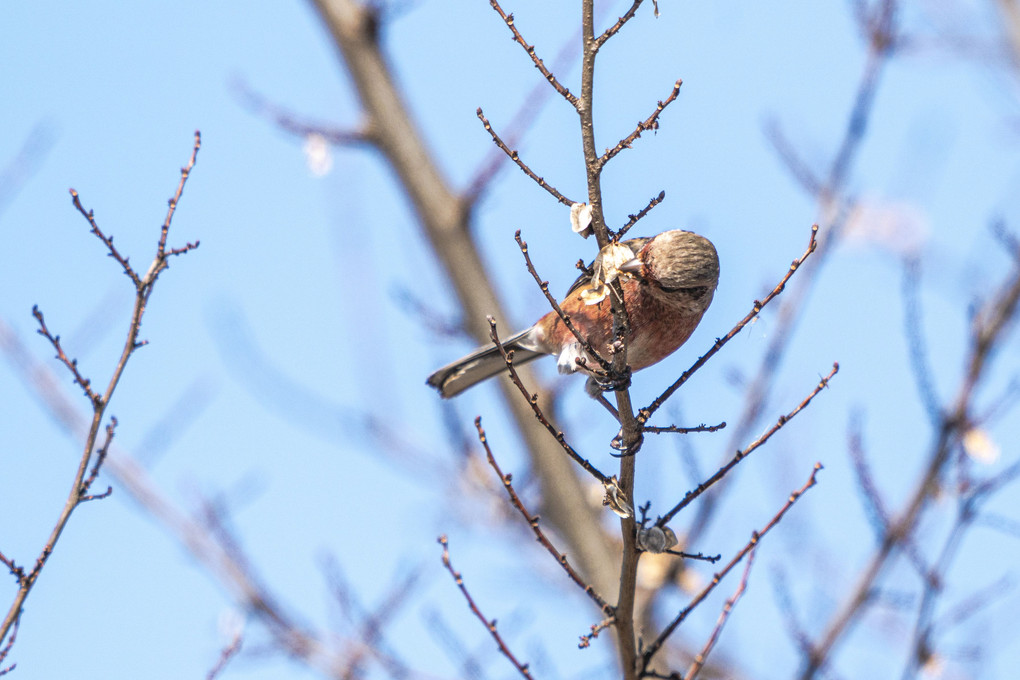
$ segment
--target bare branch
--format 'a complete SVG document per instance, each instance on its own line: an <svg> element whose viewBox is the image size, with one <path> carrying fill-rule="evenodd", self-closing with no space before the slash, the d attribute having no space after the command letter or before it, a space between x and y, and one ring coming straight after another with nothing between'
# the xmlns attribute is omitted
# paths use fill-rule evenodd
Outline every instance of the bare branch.
<svg viewBox="0 0 1020 680"><path fill-rule="evenodd" d="M677 98L683 80L678 79L675 83L670 95L664 100L658 102L655 111L646 119L638 123L634 131L611 148L606 150L598 160L599 166L603 166L625 148L631 148L632 143L638 139L645 130L658 130L658 117L665 108Z"/></svg>
<svg viewBox="0 0 1020 680"><path fill-rule="evenodd" d="M752 549L748 556L748 560L737 588L731 597L727 599L714 628L704 647L696 657L685 675L683 680L694 680L700 672L708 655L714 647L734 607L741 597L746 588L756 552Z"/></svg>
<svg viewBox="0 0 1020 680"><path fill-rule="evenodd" d="M56 351L56 358L62 362L72 374L75 382L82 388L86 396L94 406L103 402L103 395L96 393L92 388L90 379L84 377L80 372L77 365L77 359L70 359L63 350L60 341L60 336L51 334L46 324L42 313L37 306L33 306L32 312L40 327L37 332L47 338Z"/></svg>
<svg viewBox="0 0 1020 680"><path fill-rule="evenodd" d="M584 458L571 446L567 442L563 432L556 429L546 417L538 405L538 395L530 392L522 382L512 361L512 352L507 352L498 337L495 320L489 316L490 332L490 337L504 358L511 380L531 407L537 419L556 440L572 459L586 471L605 485L610 479L591 464L588 460Z"/></svg>
<svg viewBox="0 0 1020 680"><path fill-rule="evenodd" d="M91 211L85 211L76 192L71 190L73 205L88 221L94 234L106 245L110 255L119 262L135 286L135 301L125 343L105 392L100 394L93 391L77 369L76 362L67 358L60 346L58 337L50 334L37 307L32 310L41 327L39 332L57 349L58 356L71 372L90 400L93 413L71 490L58 518L31 570L19 579L19 589L0 627L0 642L5 638L20 618L24 604L76 508L85 502L107 497L113 488L102 494L87 495L88 488L98 474L113 436L113 421L107 430L107 441L99 451L90 476L86 479L106 409L121 378L130 357L141 345L137 340L142 318L159 272L166 267L165 245L171 220L188 175L194 165L200 144L200 135L196 130L194 147L188 165L182 169L182 175L160 233L156 255L147 273L140 278L114 246L111 238L107 237L99 230Z"/></svg>
<svg viewBox="0 0 1020 680"><path fill-rule="evenodd" d="M106 428L106 436L105 440L97 452L96 458L91 471L88 477L82 484L80 493L83 497L87 495L92 485L98 476L103 463L107 456L111 444L113 440L115 429L118 423L116 417L112 417ZM112 492L112 489L105 494L108 495Z"/></svg>
<svg viewBox="0 0 1020 680"><path fill-rule="evenodd" d="M544 63L537 55L533 45L528 44L515 26L513 15L505 13L497 0L490 0L490 4L503 20L513 35L513 39L525 49L535 66L558 93L573 106L577 107L577 97L558 81L552 72L548 70Z"/></svg>
<svg viewBox="0 0 1020 680"><path fill-rule="evenodd" d="M741 549L721 571L713 575L712 581L683 609L678 614L646 649L641 655L642 671L646 670L652 659L666 640L687 617L715 588L728 573L749 553L755 548L760 540L774 527L778 524L793 505L807 490L816 484L816 477L818 472L823 469L821 463L816 463L808 480L801 488L791 493L786 503L762 530L753 532L751 540Z"/></svg>
<svg viewBox="0 0 1020 680"><path fill-rule="evenodd" d="M641 4L643 0L633 0L632 4L625 14L620 17L616 23L600 35L595 41L596 49L600 48L622 28L624 24L628 22L635 14L638 8Z"/></svg>
<svg viewBox="0 0 1020 680"><path fill-rule="evenodd" d="M639 412L638 419L641 423L646 423L653 413L698 370L728 342L759 314L764 307L781 293L792 276L815 250L817 246L816 238L819 226L813 225L811 231L810 240L807 248L800 258L794 260L785 275L767 296L761 301L755 300L752 310L740 321L723 338L717 339L713 347L701 357L668 388L650 404Z"/></svg>
<svg viewBox="0 0 1020 680"><path fill-rule="evenodd" d="M114 245L112 236L107 237L100 229L94 217L94 213L91 209L86 211L81 202L77 191L72 188L69 191L72 197L72 202L75 208L84 216L91 226L91 231L106 247L108 251L108 255L113 258L120 264L126 274L137 287L141 284L138 275L130 265L128 258L121 255Z"/></svg>
<svg viewBox="0 0 1020 680"><path fill-rule="evenodd" d="M555 548L539 526L539 517L531 514L525 507L512 485L512 476L508 474L504 475L493 455L484 430L481 425L481 416L474 419L479 439L485 449L487 460L499 477L514 507L520 512L527 522L535 535L536 539L555 559L562 567L572 581L585 592L607 616L613 616L614 608L608 604L604 598L596 592L593 586L584 581L569 563L567 557Z"/></svg>
<svg viewBox="0 0 1020 680"><path fill-rule="evenodd" d="M495 143L512 161L516 163L524 173L549 193L561 203L569 207L575 203L560 193L557 189L546 182L543 178L539 176L526 164L521 160L517 151L509 148L495 131L484 115L480 106L475 113L482 123L485 129L490 135Z"/></svg>
<svg viewBox="0 0 1020 680"><path fill-rule="evenodd" d="M154 273L150 268L150 273L145 278L151 284L160 270L166 267L166 245L170 226L178 204L189 176L196 162L201 145L201 133L196 130L194 134L194 142L192 152L187 165L181 168L181 176L175 192L168 202L168 210L162 226L157 252L157 260L160 264ZM170 254L174 255L181 254L197 247L198 241L179 249L173 249Z"/></svg>
<svg viewBox="0 0 1020 680"><path fill-rule="evenodd" d="M565 326L575 337L588 355L592 357L606 373L612 372L612 366L596 351L587 338L581 335L566 313L562 310L555 297L549 293L548 281L541 279L529 255L527 243L521 239L521 230L516 230L515 239L525 259L526 266L553 309L563 322Z"/></svg>
<svg viewBox="0 0 1020 680"><path fill-rule="evenodd" d="M444 566L449 572L468 603L471 610L483 624L496 642L501 653L508 658L521 675L529 680L533 680L527 664L520 662L509 649L496 628L496 620L487 620L478 607L466 587L461 574L453 569L450 559L447 536L439 536L438 541L442 547L442 561Z"/></svg>
<svg viewBox="0 0 1020 680"><path fill-rule="evenodd" d="M650 210L663 201L665 197L665 191L660 191L660 193L649 201L648 205L635 215L633 214L628 216L628 222L621 227L616 233L615 239L621 239L636 223L650 212Z"/></svg>
<svg viewBox="0 0 1020 680"><path fill-rule="evenodd" d="M659 526L664 526L680 511L721 479L741 461L756 449L761 446L799 413L806 408L819 392L827 386L829 382L838 371L838 363L835 363L829 374L823 378L807 397L789 413L780 417L774 425L744 449L737 451L732 459L724 465L708 479L693 490L688 492L681 501L655 523Z"/></svg>
<svg viewBox="0 0 1020 680"><path fill-rule="evenodd" d="M685 434L699 432L716 432L726 427L726 422L722 422L718 424L711 426L703 424L693 427L681 427L674 425L661 427L651 426L644 426L643 432L658 434L667 433L676 433Z"/></svg>

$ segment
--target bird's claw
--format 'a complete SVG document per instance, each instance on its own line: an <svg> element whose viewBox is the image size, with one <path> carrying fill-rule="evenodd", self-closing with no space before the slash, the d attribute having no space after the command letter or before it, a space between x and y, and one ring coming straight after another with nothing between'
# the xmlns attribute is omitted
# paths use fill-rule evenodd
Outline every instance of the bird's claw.
<svg viewBox="0 0 1020 680"><path fill-rule="evenodd" d="M603 392L610 391L621 391L629 388L631 384L632 371L630 367L626 366L623 371L612 371L592 377L591 379L598 390Z"/></svg>
<svg viewBox="0 0 1020 680"><path fill-rule="evenodd" d="M638 432L636 438L625 444L623 440L623 432L622 428L610 443L611 448L621 452L618 454L610 454L616 457L627 457L635 455L639 450L643 442L643 432Z"/></svg>

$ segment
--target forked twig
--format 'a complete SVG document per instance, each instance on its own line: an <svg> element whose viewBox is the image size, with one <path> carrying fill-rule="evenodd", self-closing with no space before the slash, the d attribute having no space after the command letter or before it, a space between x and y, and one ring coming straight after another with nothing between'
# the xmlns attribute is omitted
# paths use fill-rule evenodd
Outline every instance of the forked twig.
<svg viewBox="0 0 1020 680"><path fill-rule="evenodd" d="M778 524L789 510L806 491L816 484L816 475L823 467L820 463L816 463L807 482L799 489L790 494L785 504L766 526L762 530L754 532L751 539L731 560L721 571L713 575L712 581L683 609L676 616L644 651L641 656L642 674L647 668L652 659L662 646L666 640L687 617L715 588L728 573L749 553L755 548L760 540L773 528Z"/></svg>
<svg viewBox="0 0 1020 680"><path fill-rule="evenodd" d="M42 314L36 306L32 311L40 326L40 332L57 349L58 357L74 377L76 383L82 387L92 406L92 417L72 487L59 516L33 566L28 572L18 574L19 588L7 613L0 626L0 641L4 640L19 620L26 600L38 579L76 508L85 502L108 496L111 490L103 494L89 495L88 490L98 474L113 436L113 422L108 426L106 443L97 451L96 445L107 408L132 354L145 343L138 343L141 322L154 286L160 272L167 267L167 257L194 250L198 243L167 251L166 243L171 222L188 177L195 163L201 142L200 133L196 131L193 148L188 164L181 171L181 177L176 190L169 202L169 208L162 226L155 256L147 272L140 276L113 245L113 238L105 235L99 228L91 210L85 210L76 191L70 190L73 205L89 222L91 232L104 243L110 256L116 260L135 286L135 299L126 339L116 366L104 392L96 392L90 386L90 381L79 372L76 361L68 359L60 345L58 336L52 335L44 323ZM89 475L89 468L95 454L96 459Z"/></svg>

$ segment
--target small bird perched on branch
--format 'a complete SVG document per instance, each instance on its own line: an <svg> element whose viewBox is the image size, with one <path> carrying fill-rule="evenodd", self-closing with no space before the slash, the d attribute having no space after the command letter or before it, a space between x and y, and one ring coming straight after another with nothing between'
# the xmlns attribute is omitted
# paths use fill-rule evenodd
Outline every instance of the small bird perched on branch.
<svg viewBox="0 0 1020 680"><path fill-rule="evenodd" d="M690 231L670 230L652 237L631 239L607 246L597 257L588 273L584 274L572 285L560 307L579 333L600 356L609 361L614 337L609 283L619 276L630 324L630 333L627 339L627 363L633 371L645 368L665 358L685 343L697 326L712 300L719 279L719 261L715 246L707 239ZM546 354L557 356L559 372L570 373L580 370L591 375L597 372L598 365L556 311L551 311L529 328L502 341L503 348L513 352L513 365L519 365ZM446 399L506 369L506 362L496 345L481 348L433 373L426 381Z"/></svg>

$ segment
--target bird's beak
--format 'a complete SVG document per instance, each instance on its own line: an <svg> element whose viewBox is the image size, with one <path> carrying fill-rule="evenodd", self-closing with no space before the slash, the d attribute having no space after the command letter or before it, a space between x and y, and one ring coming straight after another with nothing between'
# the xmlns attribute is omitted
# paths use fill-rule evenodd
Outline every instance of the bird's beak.
<svg viewBox="0 0 1020 680"><path fill-rule="evenodd" d="M643 263L639 258L632 258L618 267L619 271L629 274L636 275L640 275Z"/></svg>

